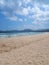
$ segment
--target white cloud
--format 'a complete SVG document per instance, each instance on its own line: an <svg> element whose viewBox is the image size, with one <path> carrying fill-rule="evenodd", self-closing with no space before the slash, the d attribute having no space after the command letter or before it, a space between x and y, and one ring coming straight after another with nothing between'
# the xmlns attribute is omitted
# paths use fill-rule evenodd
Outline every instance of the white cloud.
<svg viewBox="0 0 49 65"><path fill-rule="evenodd" d="M31 18L31 20L33 20L32 24L39 24L41 26L41 25L45 25L48 19L49 20L49 5L43 3L43 4L41 4L36 2L36 3L35 2L33 3L33 1L32 0L19 0L17 1L17 0L14 1L14 0L9 0L10 1L5 3L5 0L0 0L0 4L2 4L2 5L6 5L7 8L9 9L10 8L11 9L11 12L10 11L6 12L6 8L5 8L5 11L2 12L6 16L6 15L9 20L11 20L11 21L16 21L19 20L19 21L27 21L27 17L28 19ZM24 20L20 18L17 18L17 15L26 16L26 19L24 18ZM31 3L33 6L31 7L31 5L27 5L28 3ZM46 21L46 22L43 21ZM11 14L9 15L9 14ZM33 4L32 3L33 3ZM26 6L25 6L26 5ZM4 9L4 8L3 8ZM31 15L30 15L31 14ZM14 16L13 15L14 15ZM16 16L15 15L16 15Z"/></svg>
<svg viewBox="0 0 49 65"><path fill-rule="evenodd" d="M32 24L36 26L34 27L40 28L38 29L42 28L46 28L47 23L48 25L49 17L49 8L48 7L49 5L43 4L42 5L38 4L40 5L35 5L33 10L34 14L35 15L30 16L34 19L32 23ZM43 7L43 5L44 5L44 6ZM41 8L40 9L40 7L41 7ZM44 9L41 9L42 8Z"/></svg>
<svg viewBox="0 0 49 65"><path fill-rule="evenodd" d="M25 5L32 2L32 0L23 0L23 2Z"/></svg>
<svg viewBox="0 0 49 65"><path fill-rule="evenodd" d="M7 18L12 21L17 21L18 18L16 16L12 16Z"/></svg>
<svg viewBox="0 0 49 65"><path fill-rule="evenodd" d="M1 8L5 7L5 0L0 0L0 8Z"/></svg>
<svg viewBox="0 0 49 65"><path fill-rule="evenodd" d="M26 16L27 15L29 14L29 10L27 8L23 8L22 13L22 14Z"/></svg>
<svg viewBox="0 0 49 65"><path fill-rule="evenodd" d="M18 1L18 6L21 7L22 6L22 2L20 1Z"/></svg>
<svg viewBox="0 0 49 65"><path fill-rule="evenodd" d="M39 27L44 27L44 25L46 25L48 23L49 19L49 11L47 7L49 6L49 5L44 4L44 10L42 9L40 9L40 7L43 8L43 4L42 6L40 5L35 5L33 9L32 8L32 12L35 13L31 16L29 17L32 19L34 19L32 23L33 24L41 26ZM46 22L45 23L45 21L46 21Z"/></svg>
<svg viewBox="0 0 49 65"><path fill-rule="evenodd" d="M15 9L17 10L13 12L16 14L23 15L25 16L29 15L30 11L30 7L29 6L27 7L20 7L19 9Z"/></svg>
<svg viewBox="0 0 49 65"><path fill-rule="evenodd" d="M4 5L4 0L0 0L0 4Z"/></svg>
<svg viewBox="0 0 49 65"><path fill-rule="evenodd" d="M22 18L18 18L19 21L22 22L23 22L23 19Z"/></svg>

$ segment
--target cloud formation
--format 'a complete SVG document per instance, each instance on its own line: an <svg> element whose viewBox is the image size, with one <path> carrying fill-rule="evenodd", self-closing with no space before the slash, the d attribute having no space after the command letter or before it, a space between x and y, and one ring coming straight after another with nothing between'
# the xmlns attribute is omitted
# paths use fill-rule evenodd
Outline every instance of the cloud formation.
<svg viewBox="0 0 49 65"><path fill-rule="evenodd" d="M19 1L15 0L0 0L0 12L10 20L13 21L21 21L25 22L26 19L30 19L32 22L33 27L34 25L38 26L37 25L40 27L44 27L43 28L47 25L45 24L49 24L48 20L49 22L49 4L48 4L43 1L44 2L40 1L35 0L37 1L33 0L17 0ZM22 17L19 17L20 16ZM24 17L24 18L23 19L23 17Z"/></svg>

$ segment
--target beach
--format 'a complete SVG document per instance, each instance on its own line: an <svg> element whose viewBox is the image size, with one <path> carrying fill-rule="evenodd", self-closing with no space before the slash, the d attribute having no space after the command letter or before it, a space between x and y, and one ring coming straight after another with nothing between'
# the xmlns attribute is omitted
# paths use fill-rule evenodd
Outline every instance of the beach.
<svg viewBox="0 0 49 65"><path fill-rule="evenodd" d="M6 38L0 38L0 65L49 65L49 33L44 33L42 34L31 35L25 36L21 36Z"/></svg>

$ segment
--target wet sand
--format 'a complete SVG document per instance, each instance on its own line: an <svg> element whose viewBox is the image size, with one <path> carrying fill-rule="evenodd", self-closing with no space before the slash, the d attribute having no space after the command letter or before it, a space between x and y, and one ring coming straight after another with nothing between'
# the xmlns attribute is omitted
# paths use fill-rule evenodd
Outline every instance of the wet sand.
<svg viewBox="0 0 49 65"><path fill-rule="evenodd" d="M42 33L44 34L40 34L29 36L22 36L18 37L6 38L0 38L0 65L49 65L49 33Z"/></svg>

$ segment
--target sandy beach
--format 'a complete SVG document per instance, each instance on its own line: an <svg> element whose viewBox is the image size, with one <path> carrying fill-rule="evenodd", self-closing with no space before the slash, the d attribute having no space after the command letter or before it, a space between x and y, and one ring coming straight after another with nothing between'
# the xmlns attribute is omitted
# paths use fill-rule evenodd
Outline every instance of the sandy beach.
<svg viewBox="0 0 49 65"><path fill-rule="evenodd" d="M49 65L49 33L42 33L44 34L40 34L29 36L21 36L17 37L5 38L0 38L0 65Z"/></svg>

